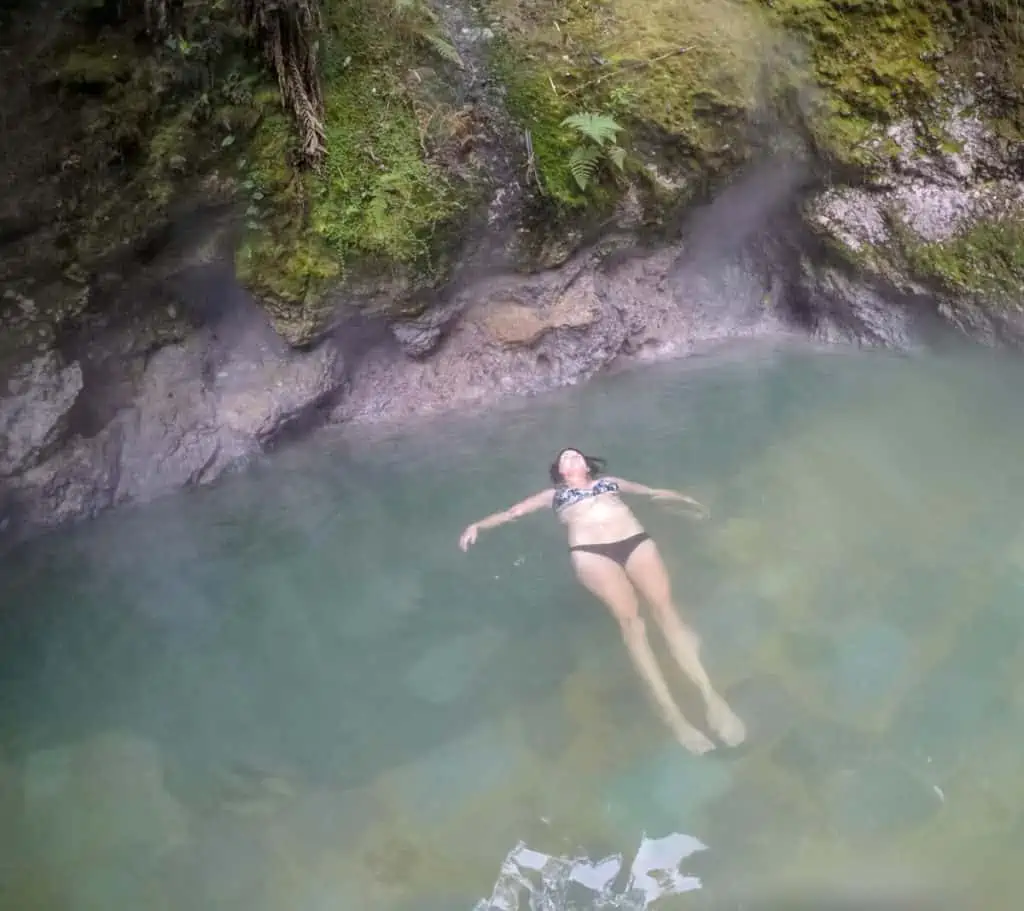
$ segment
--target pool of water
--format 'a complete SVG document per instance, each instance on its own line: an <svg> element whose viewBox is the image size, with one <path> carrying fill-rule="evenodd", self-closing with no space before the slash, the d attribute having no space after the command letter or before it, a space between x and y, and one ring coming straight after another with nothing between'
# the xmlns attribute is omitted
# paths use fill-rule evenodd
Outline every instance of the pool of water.
<svg viewBox="0 0 1024 911"><path fill-rule="evenodd" d="M689 907L834 907L856 894L887 908L910 893L944 897L969 889L971 908L1015 907L1024 837L1024 365L976 355L912 358L876 353L830 353L759 346L624 374L471 418L443 418L406 436L374 440L327 432L215 487L121 513L27 546L0 562L0 894L11 909L339 911ZM455 546L463 525L543 487L550 457L567 443L607 457L614 474L692 492L711 506L712 518L699 523L640 500L634 506L665 555L682 609L702 636L709 672L750 728L746 745L694 758L680 750L647 703L611 619L570 577L560 526L545 513L485 534L467 555ZM682 678L669 679L695 723L703 720Z"/></svg>

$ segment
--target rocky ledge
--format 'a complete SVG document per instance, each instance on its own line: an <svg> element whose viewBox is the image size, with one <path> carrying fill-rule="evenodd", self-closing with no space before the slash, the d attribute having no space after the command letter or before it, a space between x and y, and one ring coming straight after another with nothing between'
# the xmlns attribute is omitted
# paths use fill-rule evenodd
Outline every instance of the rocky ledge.
<svg viewBox="0 0 1024 911"><path fill-rule="evenodd" d="M125 358L136 346L129 327L93 333L72 356L49 349L15 371L0 402L0 428L6 444L1 469L4 531L9 538L95 514L117 504L156 497L186 486L204 484L288 436L329 421L393 424L447 409L485 404L501 395L528 394L582 381L613 364L682 354L701 344L739 336L777 334L794 326L783 301L783 286L765 245L717 249L714 257L692 258L694 251L677 245L650 251L623 249L611 240L579 254L560 267L527 276L506 273L478 281L455 292L417 318L404 320L352 319L305 351L289 347L274 331L264 313L235 285L230 270L205 269L190 279L210 283L206 293L235 298L238 304L178 342L161 346L144 357Z"/></svg>

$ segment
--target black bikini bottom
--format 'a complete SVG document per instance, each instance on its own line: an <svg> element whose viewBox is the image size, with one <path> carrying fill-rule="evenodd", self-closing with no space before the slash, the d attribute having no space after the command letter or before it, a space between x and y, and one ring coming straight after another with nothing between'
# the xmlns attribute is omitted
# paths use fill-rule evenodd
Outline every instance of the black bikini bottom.
<svg viewBox="0 0 1024 911"><path fill-rule="evenodd" d="M649 535L644 531L627 538L612 542L597 544L583 544L570 547L570 551L578 551L598 554L606 557L625 567L627 561L635 549L644 541L649 539Z"/></svg>

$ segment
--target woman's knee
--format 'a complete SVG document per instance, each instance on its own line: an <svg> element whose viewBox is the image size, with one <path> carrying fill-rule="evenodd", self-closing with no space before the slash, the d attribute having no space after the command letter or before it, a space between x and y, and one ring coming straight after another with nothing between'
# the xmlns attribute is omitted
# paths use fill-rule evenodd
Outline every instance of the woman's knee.
<svg viewBox="0 0 1024 911"><path fill-rule="evenodd" d="M627 641L643 639L646 635L646 627L643 619L637 610L618 614L616 618L618 621L623 639Z"/></svg>
<svg viewBox="0 0 1024 911"><path fill-rule="evenodd" d="M674 606L670 604L655 604L651 605L651 612L661 627L671 629L675 637L684 640L695 648L699 648L701 643L700 637L696 630L682 619Z"/></svg>

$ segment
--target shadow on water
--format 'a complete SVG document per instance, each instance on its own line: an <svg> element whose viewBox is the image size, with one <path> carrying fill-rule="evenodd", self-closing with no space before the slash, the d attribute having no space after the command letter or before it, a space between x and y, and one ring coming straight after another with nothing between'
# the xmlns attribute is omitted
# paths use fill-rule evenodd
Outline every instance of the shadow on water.
<svg viewBox="0 0 1024 911"><path fill-rule="evenodd" d="M1024 845L1020 594L1024 581L1024 474L1019 365L957 354L929 359L745 347L711 357L624 374L472 418L444 418L405 437L326 432L210 489L126 511L19 549L0 566L0 787L0 849L15 819L28 839L0 876L25 907L181 908L642 908L653 902L712 908L934 907L970 884L973 907L997 907L1016 882L1012 860ZM571 580L558 523L541 515L484 535L468 556L454 544L463 525L543 487L549 458L566 443L606 456L613 473L692 491L711 506L711 520L697 524L639 502L635 508L664 551L683 608L701 634L711 675L748 722L749 743L699 759L681 753L647 705L610 620Z"/></svg>

